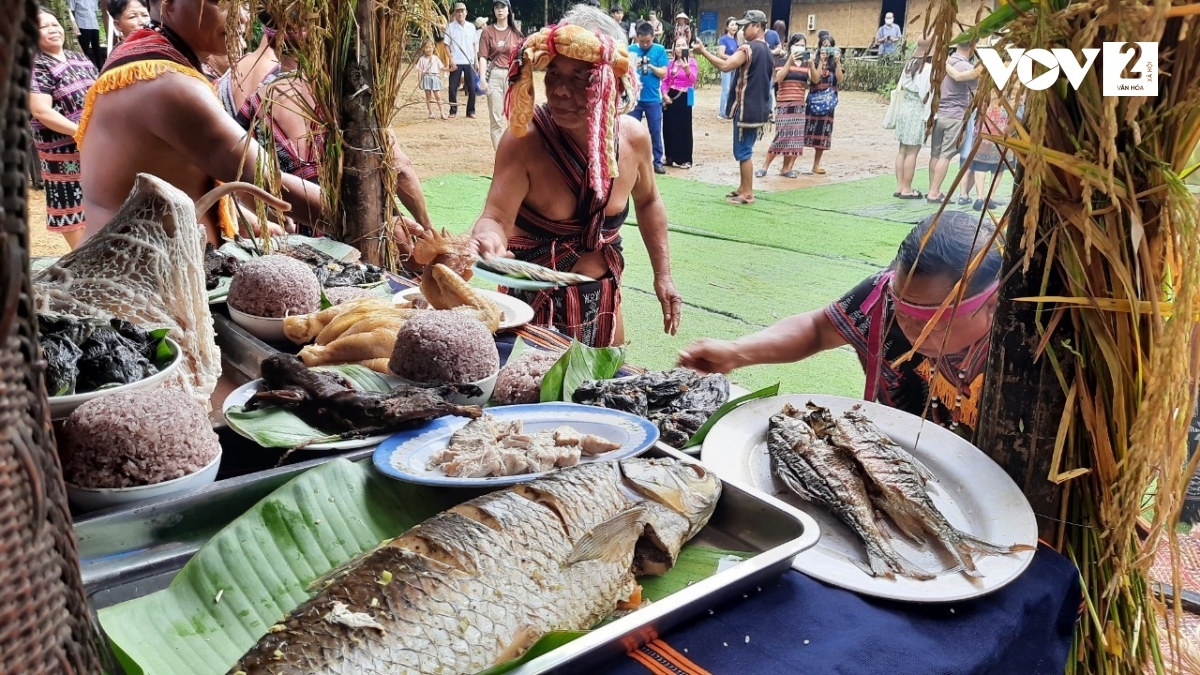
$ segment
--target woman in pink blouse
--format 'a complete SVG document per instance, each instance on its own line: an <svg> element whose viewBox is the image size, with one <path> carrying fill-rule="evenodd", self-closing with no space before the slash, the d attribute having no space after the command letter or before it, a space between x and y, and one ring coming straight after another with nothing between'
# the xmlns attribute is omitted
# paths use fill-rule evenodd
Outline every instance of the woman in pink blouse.
<svg viewBox="0 0 1200 675"><path fill-rule="evenodd" d="M691 167L693 150L692 112L694 92L693 88L698 78L698 63L690 56L688 42L680 39L675 41L671 56L662 82L663 116L664 165L687 169Z"/></svg>

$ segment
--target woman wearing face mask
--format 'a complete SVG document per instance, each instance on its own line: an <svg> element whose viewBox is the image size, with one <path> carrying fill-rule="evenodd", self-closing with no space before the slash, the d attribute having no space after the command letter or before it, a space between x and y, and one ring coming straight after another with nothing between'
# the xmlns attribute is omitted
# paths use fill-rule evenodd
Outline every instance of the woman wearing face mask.
<svg viewBox="0 0 1200 675"><path fill-rule="evenodd" d="M113 26L120 39L123 40L137 30L149 25L150 21L149 7L139 0L110 0L107 4L107 10L113 21Z"/></svg>
<svg viewBox="0 0 1200 675"><path fill-rule="evenodd" d="M691 168L693 149L692 109L693 105L693 88L698 78L698 64L690 55L688 43L681 37L676 39L662 84L664 157L664 165L687 169Z"/></svg>
<svg viewBox="0 0 1200 675"><path fill-rule="evenodd" d="M971 214L946 210L939 221L933 214L907 234L890 268L873 275L827 307L792 316L760 332L732 341L700 339L681 352L680 365L702 372L726 373L744 366L800 361L817 353L847 345L854 348L867 376L864 398L928 418L969 438L976 425L989 343L989 333L997 302L1002 255L993 241L994 232ZM938 308L949 298L959 300L940 313ZM914 352L913 348L923 331L929 331Z"/></svg>
<svg viewBox="0 0 1200 675"><path fill-rule="evenodd" d="M904 68L897 86L901 93L895 116L895 135L899 145L895 166L897 189L893 196L900 199L922 199L924 194L912 188L912 181L915 173L917 157L925 142L927 122L931 114L932 97L930 96L932 64L929 55L932 41L923 37L917 44L916 49Z"/></svg>
<svg viewBox="0 0 1200 675"><path fill-rule="evenodd" d="M65 32L55 16L42 9L39 13L38 49L35 55L29 97L34 140L40 160L47 205L47 230L62 234L72 249L83 239L85 224L78 149L73 138L82 115L87 91L99 76L96 67L83 53L64 50Z"/></svg>
<svg viewBox="0 0 1200 675"><path fill-rule="evenodd" d="M810 69L810 83L807 96L805 145L815 150L812 174L825 174L826 170L820 166L824 152L830 149L834 115L838 101L838 87L844 80L844 75L835 41L828 31L820 31L818 35L818 48L812 58Z"/></svg>
<svg viewBox="0 0 1200 675"><path fill-rule="evenodd" d="M802 156L805 143L807 90L810 72L806 41L804 34L796 33L791 36L788 42L787 54L782 65L775 69L774 80L777 86L775 114L775 136L768 151L763 167L755 173L759 177L766 176L772 163L778 155L784 158L780 175L795 179L799 173L792 168L798 157Z"/></svg>

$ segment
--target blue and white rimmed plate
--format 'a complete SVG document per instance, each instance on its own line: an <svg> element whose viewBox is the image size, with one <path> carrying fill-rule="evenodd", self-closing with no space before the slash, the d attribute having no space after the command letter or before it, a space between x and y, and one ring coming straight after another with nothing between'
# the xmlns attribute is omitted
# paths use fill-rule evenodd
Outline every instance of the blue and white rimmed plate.
<svg viewBox="0 0 1200 675"><path fill-rule="evenodd" d="M582 457L580 463L617 460L636 456L646 451L657 441L659 432L656 426L647 420L625 412L570 403L542 403L488 408L485 412L499 420L522 420L524 432L533 433L566 425L581 433L599 436L622 445L618 449L593 457ZM374 466L384 475L407 482L450 487L498 487L532 480L544 474L537 473L481 478L463 478L448 476L440 469L428 469L430 456L448 446L452 435L470 421L463 417L443 417L417 429L396 433L380 444L373 454Z"/></svg>

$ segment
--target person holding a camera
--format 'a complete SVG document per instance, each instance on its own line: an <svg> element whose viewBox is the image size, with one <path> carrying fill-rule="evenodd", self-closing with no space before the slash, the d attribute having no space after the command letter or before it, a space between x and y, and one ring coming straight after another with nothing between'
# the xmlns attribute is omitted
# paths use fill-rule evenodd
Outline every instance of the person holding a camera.
<svg viewBox="0 0 1200 675"><path fill-rule="evenodd" d="M810 84L807 97L805 135L805 145L816 150L811 173L820 175L827 173L820 165L823 153L831 147L834 114L838 103L838 87L844 79L844 73L840 60L840 54L833 36L827 31L819 31L818 36L818 49L813 58L810 70Z"/></svg>
<svg viewBox="0 0 1200 675"><path fill-rule="evenodd" d="M741 26L746 42L727 58L713 54L698 40L692 42L693 51L703 56L721 72L736 72L732 91L724 114L733 119L734 127L733 147L735 159L739 162L739 187L727 195L727 204L742 205L754 203L753 187L754 171L752 159L754 145L771 118L772 75L774 68L773 55L764 38L767 24L766 14L759 10L748 10L737 24Z"/></svg>
<svg viewBox="0 0 1200 675"><path fill-rule="evenodd" d="M695 84L698 78L698 64L691 56L687 41L682 35L675 39L672 54L662 86L663 96L663 130L665 163L670 166L687 169L691 168L693 148L692 111Z"/></svg>
<svg viewBox="0 0 1200 675"><path fill-rule="evenodd" d="M784 63L775 70L774 80L777 86L775 114L775 137L771 144L763 167L755 173L756 177L765 177L776 156L784 157L780 175L795 179L799 173L792 168L798 157L802 156L805 145L807 88L809 83L812 54L808 49L805 36L801 33L795 33L790 37Z"/></svg>
<svg viewBox="0 0 1200 675"><path fill-rule="evenodd" d="M650 22L641 22L636 28L636 42L628 47L629 53L641 82L641 88L638 103L628 114L638 120L646 119L652 141L654 173L665 175L663 137L663 111L662 82L667 73L668 55L663 45L655 43L655 30Z"/></svg>

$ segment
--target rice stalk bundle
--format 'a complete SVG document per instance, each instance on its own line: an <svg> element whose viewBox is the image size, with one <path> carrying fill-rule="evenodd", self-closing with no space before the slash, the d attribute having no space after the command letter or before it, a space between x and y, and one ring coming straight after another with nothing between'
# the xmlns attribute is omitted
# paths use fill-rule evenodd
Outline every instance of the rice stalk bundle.
<svg viewBox="0 0 1200 675"><path fill-rule="evenodd" d="M322 125L326 133L319 180L324 189L325 206L322 227L335 239L346 241L345 216L348 196L341 189L348 150L378 154L380 170L374 178L383 183L384 212L376 236L386 242L386 264L394 269L400 260L391 223L400 215L396 193L396 172L391 160L395 138L389 129L398 109L404 79L411 74L420 44L446 23L447 9L444 0L247 0L240 4L252 17L264 10L271 15L298 63L296 76L305 95L287 97L288 106ZM371 135L366 147L351 147L346 137L347 123L344 113L347 102L362 97L370 101ZM257 171L260 185L278 195L280 171L273 160L276 140L270 133L259 139L264 147ZM238 48L233 36L240 34L238 12L229 12L227 35L231 35L231 56ZM283 103L267 96L261 114L268 114L271 106ZM359 24L364 15L369 15L372 26ZM361 3L370 3L366 13L360 11ZM369 81L361 81L358 74L367 74Z"/></svg>
<svg viewBox="0 0 1200 675"><path fill-rule="evenodd" d="M1186 436L1196 401L1197 314L1200 309L1200 238L1197 201L1183 182L1197 169L1191 156L1200 141L1200 5L1180 2L1021 0L1003 5L966 34L957 35L955 2L931 4L928 23L938 54L942 45L995 33L1000 54L1006 47L1068 49L1080 60L1084 48L1102 49L1103 42L1154 42L1159 44L1158 97L1103 97L1101 56L1076 91L1063 76L1045 91L1022 90L1015 76L999 90L985 73L974 106L982 114L983 101L999 92L1009 111L1010 135L982 136L1001 145L1020 167L1013 205L1001 224L1021 231L1019 254L1027 270L1036 251L1046 254L1041 295L1023 300L1037 304L1043 338L1041 354L1053 365L1066 396L1049 478L1064 490L1056 543L1080 568L1086 603L1067 672L1101 674L1181 671L1180 604L1175 601L1166 636L1176 660L1165 664L1155 615L1161 604L1148 587L1148 569L1163 539L1177 553L1176 527L1185 488L1197 462L1187 460ZM1138 519L1146 513L1149 525L1145 537L1138 533ZM1181 588L1177 554L1173 558L1174 587ZM1057 338L1053 331L1065 325L1068 339ZM935 82L945 66L935 58Z"/></svg>

